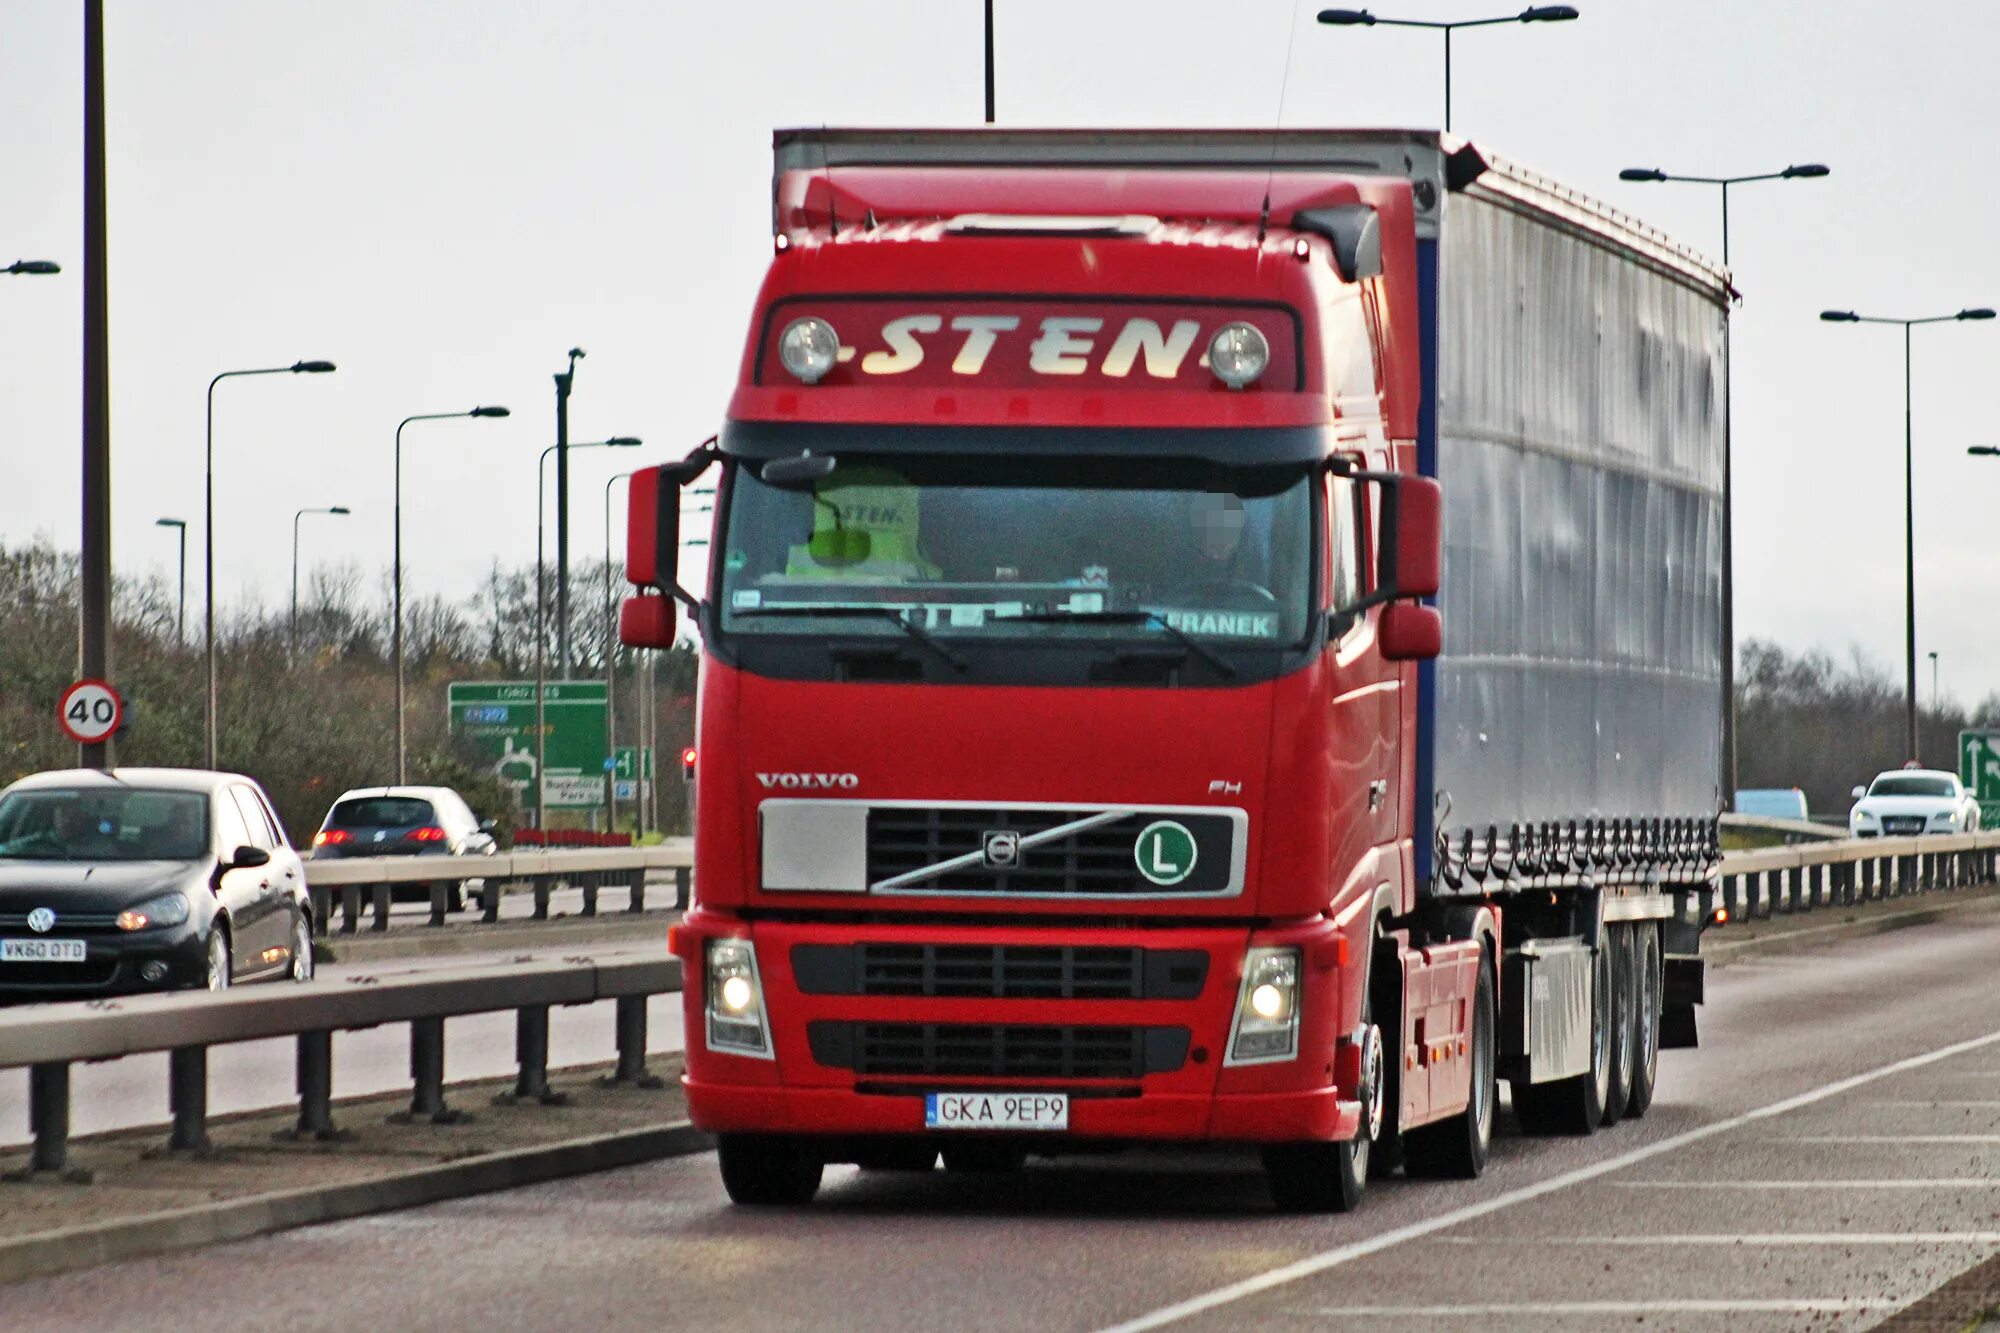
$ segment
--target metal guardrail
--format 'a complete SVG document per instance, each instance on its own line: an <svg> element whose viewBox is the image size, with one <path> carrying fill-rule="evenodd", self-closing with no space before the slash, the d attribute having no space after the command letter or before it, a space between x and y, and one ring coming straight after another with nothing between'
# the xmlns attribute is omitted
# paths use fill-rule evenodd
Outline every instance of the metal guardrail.
<svg viewBox="0 0 2000 1333"><path fill-rule="evenodd" d="M1701 893L1700 911L1707 920L1718 905L1728 913L1724 922L1768 919L1776 913L1809 912L1819 907L1832 907L2000 882L2000 831L1970 834L1864 838L1724 853L1716 886Z"/></svg>
<svg viewBox="0 0 2000 1333"><path fill-rule="evenodd" d="M388 930L392 892L396 885L427 884L430 891L429 926L444 926L452 888L473 880L481 881L481 922L498 922L501 899L508 890L534 893L534 920L548 919L550 895L559 884L583 890L582 916L597 916L599 889L620 885L629 891L627 912L644 912L648 876L654 871L673 871L677 908L686 908L692 883L693 839L677 838L649 847L508 852L485 857L385 856L304 861L316 935L357 933L366 903L372 931Z"/></svg>
<svg viewBox="0 0 2000 1333"><path fill-rule="evenodd" d="M1753 831L1781 835L1786 843L1835 841L1847 839L1847 827L1845 822L1831 824L1814 821L1724 812L1718 819L1722 830Z"/></svg>
<svg viewBox="0 0 2000 1333"><path fill-rule="evenodd" d="M658 1087L646 1070L647 998L682 989L681 962L668 956L614 956L514 963L208 993L149 996L138 1002L98 1001L0 1012L0 1068L29 1068L30 1165L9 1180L51 1173L86 1182L89 1174L73 1168L69 1156L71 1065L149 1053L169 1052L170 1151L207 1152L207 1057L210 1046L287 1036L297 1037L298 1120L288 1137L331 1140L341 1137L332 1119L332 1033L407 1021L410 1025L413 1095L408 1117L446 1124L468 1118L444 1102L445 1018L512 1009L517 1011L517 1079L509 1100L561 1104L548 1083L549 1008L614 1000L618 1057L611 1081Z"/></svg>

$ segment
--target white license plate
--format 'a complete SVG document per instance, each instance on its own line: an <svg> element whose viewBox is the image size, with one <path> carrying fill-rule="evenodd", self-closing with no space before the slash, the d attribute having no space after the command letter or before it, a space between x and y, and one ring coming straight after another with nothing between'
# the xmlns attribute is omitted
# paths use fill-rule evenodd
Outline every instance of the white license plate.
<svg viewBox="0 0 2000 1333"><path fill-rule="evenodd" d="M1068 1128L1069 1097L1062 1093L927 1093L926 1098L926 1127L932 1129L988 1131L1062 1131Z"/></svg>
<svg viewBox="0 0 2000 1333"><path fill-rule="evenodd" d="M47 939L0 939L0 962L35 962L80 963L86 961L86 942L81 940Z"/></svg>

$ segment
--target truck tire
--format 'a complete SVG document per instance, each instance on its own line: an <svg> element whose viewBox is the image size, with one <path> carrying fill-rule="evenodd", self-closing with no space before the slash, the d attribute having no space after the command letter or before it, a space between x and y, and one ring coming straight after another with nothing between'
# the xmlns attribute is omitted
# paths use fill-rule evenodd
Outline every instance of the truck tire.
<svg viewBox="0 0 2000 1333"><path fill-rule="evenodd" d="M1364 1000L1363 1027L1372 1035L1364 1055L1361 1092L1362 1112L1354 1139L1338 1143L1313 1142L1271 1145L1264 1150L1263 1159L1269 1188L1278 1210L1291 1213L1345 1213L1357 1207L1366 1189L1372 1147L1384 1123L1383 1097L1385 1060L1381 1035L1372 1020L1372 1000Z"/></svg>
<svg viewBox="0 0 2000 1333"><path fill-rule="evenodd" d="M1604 937L1611 961L1613 1009L1609 1083L1600 1123L1607 1127L1615 1125L1623 1116L1631 1095L1636 1054L1638 1016L1637 977L1634 930L1629 924L1604 926Z"/></svg>
<svg viewBox="0 0 2000 1333"><path fill-rule="evenodd" d="M1470 1094L1467 1106L1452 1117L1408 1131L1404 1137L1406 1174L1419 1178L1478 1178L1489 1156L1497 1093L1496 1066L1497 999L1491 957L1482 957L1475 993L1469 1056L1471 1068Z"/></svg>
<svg viewBox="0 0 2000 1333"><path fill-rule="evenodd" d="M1368 1178L1375 1181L1391 1177L1404 1163L1404 1148L1400 1129L1402 1050L1401 1026L1403 1013L1401 960L1395 940L1377 937L1371 964L1369 1014L1393 1015L1399 1038L1392 1044L1384 1034L1381 1092L1381 1122L1369 1155Z"/></svg>
<svg viewBox="0 0 2000 1333"><path fill-rule="evenodd" d="M1643 1117L1652 1102L1657 1080L1663 1001L1663 964L1659 929L1649 922L1636 927L1636 980L1638 1031L1631 1091L1626 1113L1634 1118Z"/></svg>
<svg viewBox="0 0 2000 1333"><path fill-rule="evenodd" d="M754 1206L797 1205L809 1202L819 1189L824 1165L795 1140L773 1136L724 1134L718 1139L718 1154L724 1187L733 1204Z"/></svg>
<svg viewBox="0 0 2000 1333"><path fill-rule="evenodd" d="M1584 1073L1535 1085L1519 1079L1511 1081L1516 1119L1525 1133L1540 1135L1566 1134L1589 1135L1600 1125L1609 1093L1612 1034L1613 983L1610 947L1599 947L1594 965L1591 1010L1590 1066Z"/></svg>

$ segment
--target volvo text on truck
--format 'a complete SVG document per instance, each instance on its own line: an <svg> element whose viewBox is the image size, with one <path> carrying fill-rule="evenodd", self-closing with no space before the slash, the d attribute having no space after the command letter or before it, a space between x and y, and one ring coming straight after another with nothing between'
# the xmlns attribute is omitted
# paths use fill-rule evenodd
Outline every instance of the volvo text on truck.
<svg viewBox="0 0 2000 1333"><path fill-rule="evenodd" d="M804 1202L831 1161L893 1169L1011 1170L1027 1157L1141 1145L1228 1144L1260 1151L1281 1208L1350 1209L1371 1175L1474 1176L1486 1161L1502 1078L1527 1132L1586 1133L1649 1108L1662 1045L1694 1043L1700 936L1717 857L1724 272L1640 224L1465 142L1425 132L814 131L775 136L773 256L720 435L682 460L633 477L624 641L669 646L686 606L700 637L695 903L672 937L686 968L686 1092L693 1122L718 1134L723 1182L738 1203ZM709 571L698 596L678 584L682 488L719 472Z"/></svg>

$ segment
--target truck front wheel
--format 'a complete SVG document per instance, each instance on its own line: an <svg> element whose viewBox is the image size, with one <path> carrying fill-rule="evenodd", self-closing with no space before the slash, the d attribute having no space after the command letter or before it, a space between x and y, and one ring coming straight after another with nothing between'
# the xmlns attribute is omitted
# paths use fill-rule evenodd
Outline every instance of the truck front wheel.
<svg viewBox="0 0 2000 1333"><path fill-rule="evenodd" d="M1384 1123L1384 1057L1381 1035L1364 1012L1363 1022L1367 1035L1359 1097L1362 1112L1355 1136L1346 1142L1280 1144L1266 1148L1263 1157L1269 1190L1279 1211L1297 1213L1345 1213L1357 1207L1365 1191L1371 1151Z"/></svg>
<svg viewBox="0 0 2000 1333"><path fill-rule="evenodd" d="M820 1187L824 1165L795 1140L772 1136L725 1134L718 1139L718 1154L724 1187L733 1203L752 1206L795 1205L808 1203Z"/></svg>

